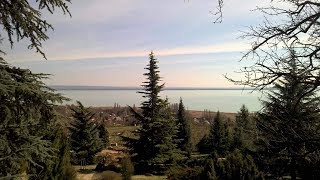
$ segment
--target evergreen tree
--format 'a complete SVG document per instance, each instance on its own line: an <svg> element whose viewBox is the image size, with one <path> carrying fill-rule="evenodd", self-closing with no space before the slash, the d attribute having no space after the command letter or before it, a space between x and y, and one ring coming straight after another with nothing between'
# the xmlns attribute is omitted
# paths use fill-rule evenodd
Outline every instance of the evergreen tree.
<svg viewBox="0 0 320 180"><path fill-rule="evenodd" d="M0 177L7 179L11 179L17 176L33 174L30 170L31 166L36 166L43 169L45 164L41 163L54 156L54 152L51 146L51 140L44 136L45 132L50 130L49 124L55 123L56 119L55 104L62 103L62 101L67 99L56 93L42 82L43 79L47 78L47 74L33 74L30 70L17 68L10 66L2 59L0 59L0 133Z"/></svg>
<svg viewBox="0 0 320 180"><path fill-rule="evenodd" d="M221 116L219 110L214 118L214 121L212 125L211 126L209 137L209 143L211 151L212 154L216 153L218 156L222 156L226 155L228 150L229 150L230 144L230 137L226 123L224 123Z"/></svg>
<svg viewBox="0 0 320 180"><path fill-rule="evenodd" d="M203 154L207 154L211 152L212 152L210 139L209 139L208 135L207 135L203 136L203 137L197 145L197 148L199 152Z"/></svg>
<svg viewBox="0 0 320 180"><path fill-rule="evenodd" d="M109 134L107 129L105 125L105 123L101 122L101 123L98 127L99 138L101 142L101 148L106 148L109 144Z"/></svg>
<svg viewBox="0 0 320 180"><path fill-rule="evenodd" d="M70 144L69 140L65 134L64 133L62 128L60 128L56 130L56 134L55 138L53 142L53 148L57 149L56 154L56 158L54 158L50 169L52 169L51 172L51 177L46 178L48 179L65 180L69 180L76 179L76 172L74 168L72 167L71 163Z"/></svg>
<svg viewBox="0 0 320 180"><path fill-rule="evenodd" d="M204 179L209 180L217 180L218 178L216 176L215 168L213 159L209 159L206 163L206 165L203 172Z"/></svg>
<svg viewBox="0 0 320 180"><path fill-rule="evenodd" d="M161 164L172 164L179 155L176 144L174 142L176 132L177 132L175 120L170 109L168 101L160 98L159 94L165 84L160 84L159 68L157 64L158 62L155 58L152 51L149 57L149 63L147 66L145 75L147 80L143 85L144 90L140 92L146 100L141 105L142 112L141 114L137 112L132 108L131 109L139 121L141 126L136 134L140 137L136 140L133 140L129 145L132 149L133 160L138 163L140 168L147 168Z"/></svg>
<svg viewBox="0 0 320 180"><path fill-rule="evenodd" d="M36 177L32 167L37 167L36 169L44 171L50 160L57 155L52 143L52 139L48 139L49 124L53 124L57 119L56 117L55 106L62 103L62 101L67 99L56 93L50 88L45 85L41 80L49 78L47 74L33 74L30 70L13 67L9 65L0 56L0 177L4 179L15 179L22 176ZM3 30L0 34L0 36L6 35L12 47L15 40L18 41L22 39L30 40L30 44L28 48L34 48L45 57L45 55L42 51L41 46L41 42L48 39L47 31L54 28L45 20L40 12L46 12L54 13L54 10L59 9L66 13L70 14L66 3L70 2L70 0L46 0L33 2L25 1L0 1L0 7L1 25ZM4 55L3 48L0 48L0 54Z"/></svg>
<svg viewBox="0 0 320 180"><path fill-rule="evenodd" d="M124 180L131 180L131 177L134 173L134 167L130 158L130 157L127 156L125 157L121 160L121 170L122 176Z"/></svg>
<svg viewBox="0 0 320 180"><path fill-rule="evenodd" d="M92 164L94 159L95 154L102 149L101 145L101 141L99 137L99 133L96 126L91 121L94 115L89 109L84 107L81 102L77 101L77 108L72 108L74 121L73 125L70 129L71 137L71 149L73 152L73 163L83 165Z"/></svg>
<svg viewBox="0 0 320 180"><path fill-rule="evenodd" d="M0 1L0 13L1 21L0 25L3 30L0 34L2 36L7 35L9 41L12 47L15 40L18 41L24 39L26 39L30 41L29 49L34 48L36 49L36 52L42 54L45 58L45 54L42 50L42 42L48 39L47 32L48 30L52 30L53 26L42 16L44 11L53 14L56 9L62 10L64 14L67 13L71 16L67 4L71 2L71 0L48 0L34 1L24 0L22 1ZM4 49L0 48L1 54Z"/></svg>
<svg viewBox="0 0 320 180"><path fill-rule="evenodd" d="M242 150L250 149L252 150L255 137L256 133L254 125L253 118L251 117L247 108L245 105L241 105L243 106L240 109L240 110L236 116L236 120L235 125L233 140L233 149L237 149Z"/></svg>
<svg viewBox="0 0 320 180"><path fill-rule="evenodd" d="M48 139L50 139L52 143L51 147L53 150L53 156L50 158L45 160L44 162L38 160L36 156L33 161L38 161L44 167L40 168L36 166L31 166L31 171L34 175L29 177L30 180L39 180L37 179L46 180L69 180L76 179L76 170L72 167L70 159L70 145L69 141L67 137L63 131L65 131L61 125L57 124L58 125L53 125L51 129L54 133L50 132L47 133Z"/></svg>
<svg viewBox="0 0 320 180"><path fill-rule="evenodd" d="M308 78L308 72L303 71L304 67L299 60L292 56L287 62L287 68L290 73L286 74L284 79L275 84L275 90L268 94L268 100L263 101L264 109L258 115L258 122L257 120L260 150L259 155L267 173L271 173L274 177L281 177L284 175L290 175L292 179L306 175L305 170L309 168L308 172L313 172L314 178L319 178L319 166L320 132L320 116L319 112L320 98L314 91L314 87L300 82L306 80L302 78Z"/></svg>
<svg viewBox="0 0 320 180"><path fill-rule="evenodd" d="M216 171L216 172L218 179L228 180L241 179L251 180L264 179L263 175L258 169L253 160L250 156L245 156L238 150L235 151L227 155L224 160L217 160Z"/></svg>
<svg viewBox="0 0 320 180"><path fill-rule="evenodd" d="M188 157L191 157L192 149L193 148L191 136L191 129L189 119L187 116L187 114L183 103L182 98L180 98L180 102L178 108L178 112L177 116L178 122L178 135L177 135L179 143L179 148L183 151L187 152Z"/></svg>

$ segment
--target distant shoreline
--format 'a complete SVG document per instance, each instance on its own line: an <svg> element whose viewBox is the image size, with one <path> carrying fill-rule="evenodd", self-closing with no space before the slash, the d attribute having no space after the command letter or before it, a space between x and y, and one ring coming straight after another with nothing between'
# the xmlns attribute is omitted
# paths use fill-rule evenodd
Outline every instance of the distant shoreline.
<svg viewBox="0 0 320 180"><path fill-rule="evenodd" d="M57 90L97 90L138 90L138 91L143 89L140 87L125 87L107 86L48 86L51 88ZM198 87L166 87L162 90L248 90L255 91L255 89L253 88L218 88L202 87L204 88Z"/></svg>

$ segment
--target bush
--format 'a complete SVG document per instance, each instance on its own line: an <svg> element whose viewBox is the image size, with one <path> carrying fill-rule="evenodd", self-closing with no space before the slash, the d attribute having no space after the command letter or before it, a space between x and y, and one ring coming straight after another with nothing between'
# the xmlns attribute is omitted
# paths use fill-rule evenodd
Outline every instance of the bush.
<svg viewBox="0 0 320 180"><path fill-rule="evenodd" d="M130 180L132 175L134 174L134 167L130 158L131 157L124 157L121 161L121 172L124 180Z"/></svg>
<svg viewBox="0 0 320 180"><path fill-rule="evenodd" d="M66 168L65 171L63 179L68 180L73 180L77 179L76 177L77 175L76 170L71 166L70 166Z"/></svg>
<svg viewBox="0 0 320 180"><path fill-rule="evenodd" d="M122 180L121 174L117 173L113 171L106 171L102 173L93 178L95 180Z"/></svg>
<svg viewBox="0 0 320 180"><path fill-rule="evenodd" d="M180 166L176 167L173 167L168 170L166 174L167 174L167 179L172 180L202 180L201 175L203 171L203 168L199 166L195 166L194 168L189 167L185 167Z"/></svg>
<svg viewBox="0 0 320 180"><path fill-rule="evenodd" d="M103 171L107 170L107 167L106 167L104 162L99 162L96 167L95 170L95 171L99 172L103 172Z"/></svg>
<svg viewBox="0 0 320 180"><path fill-rule="evenodd" d="M108 170L106 165L107 163L107 158L105 157L97 156L96 161L97 162L98 162L96 167L95 170L95 171L102 172Z"/></svg>
<svg viewBox="0 0 320 180"><path fill-rule="evenodd" d="M253 160L250 156L246 156L246 157L241 154L240 151L236 151L232 153L228 155L227 155L225 159L218 159L217 161L216 172L218 176L218 179L249 179L247 180L256 179L264 179L262 174L257 168Z"/></svg>
<svg viewBox="0 0 320 180"><path fill-rule="evenodd" d="M111 162L113 163L108 164L105 169L111 171L117 172L121 172L121 165L120 164L116 162Z"/></svg>

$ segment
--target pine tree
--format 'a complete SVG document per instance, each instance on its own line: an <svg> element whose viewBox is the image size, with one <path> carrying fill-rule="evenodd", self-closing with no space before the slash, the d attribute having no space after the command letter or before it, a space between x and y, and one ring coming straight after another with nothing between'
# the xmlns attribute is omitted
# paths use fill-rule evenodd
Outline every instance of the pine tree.
<svg viewBox="0 0 320 180"><path fill-rule="evenodd" d="M233 140L233 149L238 149L243 151L247 149L252 149L255 138L256 133L254 125L254 122L252 117L250 117L249 111L245 105L242 105L241 109L240 107L240 110L236 116L236 120L235 125Z"/></svg>
<svg viewBox="0 0 320 180"><path fill-rule="evenodd" d="M131 177L134 173L134 167L130 158L130 157L127 156L123 158L120 163L121 165L121 173L124 180L131 180Z"/></svg>
<svg viewBox="0 0 320 180"><path fill-rule="evenodd" d="M178 133L177 138L179 142L179 148L183 151L187 152L188 157L191 157L192 149L193 148L191 136L191 129L189 119L187 116L187 114L181 97L179 102L177 118L178 120Z"/></svg>
<svg viewBox="0 0 320 180"><path fill-rule="evenodd" d="M212 152L212 149L211 142L208 135L204 135L206 136L203 136L199 143L197 144L197 148L200 153L204 154L208 154Z"/></svg>
<svg viewBox="0 0 320 180"><path fill-rule="evenodd" d="M147 81L142 84L144 90L140 92L146 100L141 105L142 113L140 114L132 108L131 109L135 116L139 121L141 125L137 133L139 137L137 140L133 141L129 144L132 150L133 160L138 163L140 168L144 168L153 167L160 164L172 164L179 155L176 144L174 143L175 135L177 131L174 117L170 109L168 101L160 98L159 94L164 86L164 84L160 84L159 68L157 64L158 62L155 58L152 51L149 57L149 63L147 66L145 75Z"/></svg>
<svg viewBox="0 0 320 180"><path fill-rule="evenodd" d="M218 178L216 177L216 173L213 159L209 159L206 163L203 173L204 179L209 180L217 180Z"/></svg>
<svg viewBox="0 0 320 180"><path fill-rule="evenodd" d="M102 122L98 127L99 138L101 141L101 148L106 148L109 144L109 134L107 129L105 125L106 124Z"/></svg>
<svg viewBox="0 0 320 180"><path fill-rule="evenodd" d="M54 152L51 146L52 145L51 140L44 136L44 132L51 130L49 124L53 123L57 120L56 113L54 109L56 105L67 99L56 93L42 82L43 79L47 78L47 74L33 74L30 70L17 68L10 66L2 59L0 59L0 133L0 177L7 179L12 179L15 177L23 175L31 175L32 171L30 170L31 166L36 166L43 169L45 165L42 163L54 156Z"/></svg>
<svg viewBox="0 0 320 180"><path fill-rule="evenodd" d="M320 116L319 112L320 98L313 90L314 87L300 82L308 78L308 72L303 71L304 66L294 56L286 62L289 73L284 76L284 79L275 84L275 89L268 94L268 100L263 101L263 111L259 113L257 122L260 148L259 156L261 160L266 168L266 172L270 173L276 177L280 177L284 175L290 175L292 179L296 179L300 175L305 175L305 170L308 169L309 175L313 173L315 179L319 178L319 166L317 165L320 161L319 157L320 141Z"/></svg>
<svg viewBox="0 0 320 180"><path fill-rule="evenodd" d="M59 180L69 180L76 179L76 173L75 169L71 166L70 148L70 144L66 134L65 135L63 127L59 124L52 126L51 131L47 133L48 138L52 142L51 147L53 150L53 157L49 158L44 161L40 161L36 158L34 158L34 161L39 161L43 167L41 168L34 166L31 167L31 170L35 175L29 177L30 180L39 180L37 179L46 180L56 179Z"/></svg>
<svg viewBox="0 0 320 180"><path fill-rule="evenodd" d="M73 163L83 165L92 164L94 159L95 154L101 150L101 141L99 138L99 133L96 126L91 121L94 115L89 109L84 107L81 102L77 101L77 107L72 109L74 121L73 125L70 129L71 137L71 149L73 152Z"/></svg>
<svg viewBox="0 0 320 180"><path fill-rule="evenodd" d="M47 179L68 180L76 179L76 172L74 168L72 167L71 163L70 144L69 140L66 135L63 131L63 129L58 127L56 131L55 137L53 143L53 148L57 149L56 154L56 158L53 159L52 166L50 169L51 173L51 176L47 177Z"/></svg>
<svg viewBox="0 0 320 180"><path fill-rule="evenodd" d="M218 111L215 117L214 116L214 121L212 125L211 126L209 137L209 141L210 145L211 153L214 154L216 153L218 156L223 156L227 154L227 151L229 151L230 143L230 138L227 125L223 121L219 111Z"/></svg>

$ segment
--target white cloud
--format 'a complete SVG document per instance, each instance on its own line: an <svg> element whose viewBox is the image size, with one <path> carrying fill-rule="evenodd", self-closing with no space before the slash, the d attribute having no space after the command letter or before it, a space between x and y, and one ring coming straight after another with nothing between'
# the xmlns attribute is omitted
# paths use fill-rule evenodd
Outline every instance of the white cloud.
<svg viewBox="0 0 320 180"><path fill-rule="evenodd" d="M128 51L109 52L106 50L94 51L96 50L88 51L84 51L75 49L71 52L62 52L54 56L50 56L50 60L72 60L91 59L102 58L125 57L133 57L146 56L153 50L157 56L177 55L190 54L220 53L237 52L247 51L250 47L249 45L243 42L226 42L226 43L210 45L186 46L169 49L158 48L154 49L145 49ZM9 59L20 59L24 56L17 57L19 56L13 57Z"/></svg>

